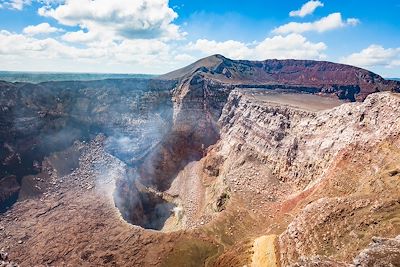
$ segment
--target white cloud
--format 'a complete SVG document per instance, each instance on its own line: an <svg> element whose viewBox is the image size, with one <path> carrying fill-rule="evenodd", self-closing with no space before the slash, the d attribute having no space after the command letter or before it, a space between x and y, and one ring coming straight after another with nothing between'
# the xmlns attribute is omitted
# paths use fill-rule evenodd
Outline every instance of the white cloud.
<svg viewBox="0 0 400 267"><path fill-rule="evenodd" d="M182 53L183 54L179 54L174 57L174 60L181 62L191 62L191 63L195 61L197 59L193 56L188 54Z"/></svg>
<svg viewBox="0 0 400 267"><path fill-rule="evenodd" d="M292 11L288 14L292 17L296 17L296 16L300 17L304 17L311 14L319 7L323 7L325 5L321 2L319 1L315 1L311 0L313 1L309 1L302 6L299 10Z"/></svg>
<svg viewBox="0 0 400 267"><path fill-rule="evenodd" d="M44 5L49 7L53 5L56 5L64 3L67 0L35 0L38 2Z"/></svg>
<svg viewBox="0 0 400 267"><path fill-rule="evenodd" d="M27 5L31 5L32 1L30 0L11 0L9 1L3 1L3 3L0 3L0 9L3 8L5 8L17 10L21 10Z"/></svg>
<svg viewBox="0 0 400 267"><path fill-rule="evenodd" d="M50 6L56 4L60 4L65 2L65 0L0 0L0 9L4 8L21 11L22 10L27 6L31 5L33 2L37 2L41 4L46 6Z"/></svg>
<svg viewBox="0 0 400 267"><path fill-rule="evenodd" d="M99 33L91 31L89 32L85 32L81 30L74 32L68 32L62 36L62 39L69 42L82 43L89 43L100 39L100 37Z"/></svg>
<svg viewBox="0 0 400 267"><path fill-rule="evenodd" d="M253 51L244 43L238 41L230 40L222 42L218 42L213 40L200 39L195 42L188 44L188 49L194 51L200 51L206 55L217 54L222 54L230 58L237 59L241 59L248 58L252 55Z"/></svg>
<svg viewBox="0 0 400 267"><path fill-rule="evenodd" d="M32 36L40 34L48 34L63 31L62 29L59 29L51 26L47 23L43 23L36 25L32 25L28 26L23 29L23 33Z"/></svg>
<svg viewBox="0 0 400 267"><path fill-rule="evenodd" d="M67 57L71 58L83 56L90 56L90 53L85 53L86 49L78 49L73 47L67 46L52 38L40 39L30 36L19 34L15 34L4 30L0 32L0 55L14 56L23 57L48 58ZM92 57L96 57L96 53L93 53Z"/></svg>
<svg viewBox="0 0 400 267"><path fill-rule="evenodd" d="M41 3L42 7L38 10L39 15L55 19L58 23L78 28L78 30L66 32L61 36L46 38L45 34L63 31L46 23L28 26L23 30L21 34L4 31L0 31L0 69L40 70L81 71L97 71L151 73L162 73L190 63L195 59L190 55L180 52L180 42L172 42L183 39L184 33L173 22L178 15L175 11L168 6L168 0L117 0L113 1L105 0L33 0Z"/></svg>
<svg viewBox="0 0 400 267"><path fill-rule="evenodd" d="M341 58L340 61L343 63L354 65L362 67L376 67L381 66L389 68L396 67L400 67L400 48L384 48L383 46L374 44L356 53L354 53L346 57Z"/></svg>
<svg viewBox="0 0 400 267"><path fill-rule="evenodd" d="M93 40L94 36L104 39L150 39L154 38L173 39L179 39L184 36L179 27L172 22L178 17L176 12L168 6L168 0L138 0L134 1L128 0L116 0L112 1L106 0L70 0L54 8L47 6L42 7L37 11L41 16L50 17L56 19L59 23L70 26L79 26L82 30L64 37L70 41Z"/></svg>
<svg viewBox="0 0 400 267"><path fill-rule="evenodd" d="M351 26L355 26L359 24L360 22L360 20L355 18L349 18L346 20L346 24Z"/></svg>
<svg viewBox="0 0 400 267"><path fill-rule="evenodd" d="M333 13L329 15L318 20L314 22L301 23L293 22L288 23L278 27L273 30L273 33L277 34L300 33L306 32L310 31L323 32L347 26L354 26L359 24L359 20L355 18L350 18L345 21L342 18L341 13Z"/></svg>
<svg viewBox="0 0 400 267"><path fill-rule="evenodd" d="M326 56L322 53L328 48L323 42L313 43L309 41L303 36L299 34L291 34L286 36L275 36L271 38L267 38L258 45L256 47L256 54L258 58L273 58L282 59L286 58L297 59L324 59Z"/></svg>
<svg viewBox="0 0 400 267"><path fill-rule="evenodd" d="M260 42L246 43L235 40L219 41L200 39L194 42L183 42L185 34L174 22L178 15L168 4L169 0L12 0L2 1L4 8L21 9L35 1L42 4L37 13L42 16L55 19L58 23L76 28L71 32L65 32L61 35L49 35L56 37L50 38L44 34L65 31L45 23L27 26L20 34L0 30L0 69L22 69L39 70L133 72L141 72L162 73L191 63L201 55L221 54L234 59L251 59L260 60L272 58L283 59L289 58L298 59L325 59L327 46L322 42L312 42L300 34L304 32L311 31L322 32L341 27L358 25L359 20L354 18L342 19L341 13L334 13L314 22L304 23L289 23L276 28L273 32L278 35L266 38ZM301 9L291 12L291 16L305 17L323 4L319 1L310 1L303 5ZM364 56L364 50L347 57L360 62ZM391 66L400 65L400 57L390 60Z"/></svg>
<svg viewBox="0 0 400 267"><path fill-rule="evenodd" d="M276 58L277 59L323 59L326 57L323 53L327 47L323 42L313 43L309 41L303 36L299 34L290 34L286 36L275 36L271 38L267 38L256 44L247 44L240 42L231 40L223 42L218 42L211 40L202 39L188 45L188 49L194 51L199 51L206 55L215 54L222 54L233 59L251 59L260 60Z"/></svg>
<svg viewBox="0 0 400 267"><path fill-rule="evenodd" d="M66 71L106 71L113 72L162 73L182 66L191 63L193 59L188 56L179 55L179 50L167 43L160 40L151 39L125 40L115 42L111 40L95 42L85 47L76 47L62 42L53 38L40 39L33 36L8 32L4 30L0 32L0 69L11 70L15 69L45 71L53 70ZM100 70L95 67L101 66Z"/></svg>

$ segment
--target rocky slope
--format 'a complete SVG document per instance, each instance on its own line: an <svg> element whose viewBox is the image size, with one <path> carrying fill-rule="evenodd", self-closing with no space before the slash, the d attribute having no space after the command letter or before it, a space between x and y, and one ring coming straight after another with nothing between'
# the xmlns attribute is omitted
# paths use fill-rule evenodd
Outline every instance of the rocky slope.
<svg viewBox="0 0 400 267"><path fill-rule="evenodd" d="M161 76L160 79L189 79L199 74L204 77L240 87L254 87L270 89L285 89L311 92L315 93L336 94L339 98L353 100L357 99L361 100L371 93L381 91L400 91L400 83L390 80L385 80L378 75L366 70L352 66L322 61L302 60L270 60L260 61L232 60L219 55L214 55L198 61L186 67Z"/></svg>
<svg viewBox="0 0 400 267"><path fill-rule="evenodd" d="M15 261L24 266L40 265L111 266L359 266L398 265L399 205L400 108L399 84L362 69L328 62L288 60L246 61L232 61L217 54L154 80L114 80L83 82L52 82L35 85L23 83L0 83L1 161L0 198L7 207L18 198L18 202L0 216L0 248L9 253L6 261Z"/></svg>
<svg viewBox="0 0 400 267"><path fill-rule="evenodd" d="M143 171L145 180L156 179L156 183L160 185L160 179L164 179L165 189L169 186L171 178L190 160L199 159L205 148L217 141L219 137L219 127L217 123L230 92L236 88L257 88L267 90L273 90L297 92L305 92L330 96L349 101L362 100L370 93L382 91L400 91L400 82L388 81L373 73L356 67L327 62L295 60L237 61L228 59L220 55L214 55L196 62L182 69L160 76L159 79L172 79L180 81L173 92L173 128L168 137L164 138L165 142L148 158L150 162L159 161L149 170ZM173 158L174 163L167 159Z"/></svg>
<svg viewBox="0 0 400 267"><path fill-rule="evenodd" d="M0 191L0 206L2 210L15 200L24 176L40 173L42 159L54 152L66 149L76 140L89 140L98 133L103 133L111 137L108 144L109 149L123 159L133 164L132 159L138 158L158 142L171 125L172 113L171 91L176 82L151 80L129 79L127 80L110 80L83 82L48 82L37 84L0 82L0 145L1 149L0 158L1 165L0 174L0 183L8 183Z"/></svg>
<svg viewBox="0 0 400 267"><path fill-rule="evenodd" d="M228 59L220 55L214 55L196 62L182 69L160 76L159 79L170 79L179 81L173 93L173 121L172 130L157 149L152 152L147 159L141 171L141 181L148 185L155 185L163 190L169 187L173 178L188 162L201 158L205 148L215 143L219 137L219 127L217 123L230 92L236 88L256 88L260 89L299 92L306 92L331 96L350 101L363 100L369 93L381 91L400 91L400 83L393 81L387 81L374 73L355 67L327 62L300 60L237 61Z"/></svg>
<svg viewBox="0 0 400 267"><path fill-rule="evenodd" d="M233 200L245 205L251 216L261 219L253 226L252 232L278 236L278 240L275 245L279 266L303 266L304 262L316 261L317 256L328 258L331 263L327 262L322 266L339 266L341 262L351 263L358 252L368 244L374 235L381 235L391 237L397 236L400 230L396 221L400 218L398 164L400 123L398 119L400 99L398 95L390 93L379 93L368 96L363 103L343 104L336 108L314 112L304 109L301 105L285 104L283 99L279 104L274 96L271 102L267 94L262 102L260 98L240 92L232 92L220 119L222 130L221 138L208 156L219 159L217 179L226 184ZM222 267L228 264L238 265L242 263L239 256L234 262L227 260L230 256L221 256L219 262ZM394 257L391 262L395 267L399 262ZM232 207L232 212L237 213L237 207Z"/></svg>
<svg viewBox="0 0 400 267"><path fill-rule="evenodd" d="M396 96L386 93L370 95L362 104L344 104L337 108L317 113L300 108L278 103L268 102L268 93L265 98L267 105L256 101L252 98L235 90L230 96L221 117L222 131L222 139L235 147L245 154L248 149L256 156L265 161L267 166L280 181L298 184L302 189L306 186L311 186L310 182L318 181L320 176L324 174L339 151L351 144L358 143L367 143L378 142L393 132L400 132L400 123L396 115L400 110L398 106L399 100ZM297 98L303 97L307 100L310 96L300 94Z"/></svg>

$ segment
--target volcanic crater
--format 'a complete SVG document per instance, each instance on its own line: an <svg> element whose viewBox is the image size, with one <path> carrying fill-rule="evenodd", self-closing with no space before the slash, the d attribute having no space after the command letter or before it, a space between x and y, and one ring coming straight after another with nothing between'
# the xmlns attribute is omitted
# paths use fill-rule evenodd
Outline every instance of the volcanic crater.
<svg viewBox="0 0 400 267"><path fill-rule="evenodd" d="M23 266L41 265L62 266L367 266L384 259L386 266L399 264L400 204L400 182L399 178L400 134L400 82L387 80L367 70L328 62L297 60L236 61L216 54L184 68L152 79L113 79L98 81L45 82L37 84L0 82L0 161L0 248L8 253L6 258Z"/></svg>

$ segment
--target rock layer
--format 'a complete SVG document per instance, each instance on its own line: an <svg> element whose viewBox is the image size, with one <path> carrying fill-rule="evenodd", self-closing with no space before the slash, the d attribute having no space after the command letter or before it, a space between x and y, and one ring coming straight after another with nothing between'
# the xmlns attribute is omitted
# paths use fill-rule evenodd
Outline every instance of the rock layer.
<svg viewBox="0 0 400 267"><path fill-rule="evenodd" d="M396 159L399 152L400 121L398 119L400 100L399 95L391 93L378 93L369 95L363 103L353 103L343 104L335 108L313 112L303 109L301 105L292 105L278 104L274 101L268 101L268 93L263 101L248 94L235 91L230 96L221 116L221 139L213 148L213 152L224 158L219 168L219 179L223 179L229 188L233 197L241 199L255 216L270 218L265 221L260 220L259 227L266 226L266 233L280 235L278 247L282 266L345 266L344 262L350 264L359 251L369 243L373 235L393 236L398 234L400 229L396 223L391 224L400 218L399 197L398 163ZM258 209L270 214L259 214ZM226 260L223 256L221 263Z"/></svg>
<svg viewBox="0 0 400 267"><path fill-rule="evenodd" d="M288 60L246 61L233 61L220 56L213 56L180 70L150 81L135 80L47 83L37 85L1 83L1 99L1 154L2 166L0 183L8 183L7 191L2 191L0 197L7 199L22 186L21 201L0 216L0 238L12 260L22 265L165 266L243 266L255 261L273 260L274 264L284 266L344 266L377 262L388 252L398 249L391 239L378 239L382 247L368 245L373 237L393 238L399 234L399 174L400 98L398 94L378 91L398 91L400 84L358 68L326 62ZM173 232L148 231L142 228L148 228ZM46 148L43 153L38 153L35 147ZM396 253L389 263L397 264ZM31 185L38 190L27 190Z"/></svg>
<svg viewBox="0 0 400 267"><path fill-rule="evenodd" d="M189 66L162 76L163 79L184 79L190 76L201 74L210 79L217 80L221 82L242 87L256 87L268 89L286 89L311 92L315 93L319 92L327 94L335 94L342 99L348 99L353 101L356 99L361 100L371 93L381 91L400 91L400 83L395 81L385 80L378 75L366 70L352 66L322 61L302 60L270 60L260 61L232 60L219 55L215 55L200 60Z"/></svg>

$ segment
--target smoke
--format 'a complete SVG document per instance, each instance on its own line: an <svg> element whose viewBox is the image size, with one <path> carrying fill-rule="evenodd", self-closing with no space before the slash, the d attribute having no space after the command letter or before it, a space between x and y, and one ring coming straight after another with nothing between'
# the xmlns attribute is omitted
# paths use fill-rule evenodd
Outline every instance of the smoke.
<svg viewBox="0 0 400 267"><path fill-rule="evenodd" d="M106 196L109 200L114 201L114 192L116 192L116 181L123 179L125 179L127 170L127 166L123 162L116 159L113 159L109 165L105 165L101 163L95 164L94 168L96 172L95 183L95 187L98 192L102 195ZM118 198L116 200L120 201Z"/></svg>
<svg viewBox="0 0 400 267"><path fill-rule="evenodd" d="M0 113L1 118L7 118L11 130L0 132L1 140L6 140L15 152L20 156L25 166L11 166L11 169L24 169L20 176L30 174L45 157L67 149L76 141L90 141L100 134L104 134L105 138L102 142L104 151L98 152L96 146L90 147L94 156L86 159L87 168L80 167L79 176L91 171L89 177L94 177L94 188L100 194L107 197L120 211L123 218L130 222L146 228L161 229L168 218L172 215L183 217L183 211L165 199L151 187L157 188L158 180L152 180L155 173L160 167L154 156L158 156L157 148L170 149L160 160L166 161L177 152L171 143L163 147L163 143L172 128L173 109L171 90L176 83L148 80L107 80L90 82L56 82L37 84L22 84L13 89L11 99ZM150 174L143 178L149 183L143 184L142 173ZM180 139L174 139L177 143L181 144ZM92 186L85 184L86 189ZM180 157L176 161L179 166ZM61 158L59 164L63 164Z"/></svg>
<svg viewBox="0 0 400 267"><path fill-rule="evenodd" d="M183 219L184 211L182 207L181 206L178 206L174 207L172 211L173 211L174 215L178 220L179 221L181 221Z"/></svg>
<svg viewBox="0 0 400 267"><path fill-rule="evenodd" d="M107 136L105 147L106 151L122 161L124 165L133 166L158 144L170 127L172 119L172 106L170 90L175 86L175 82L139 79L128 79L124 80L109 80L85 82L49 82L38 84L16 83L0 83L0 102L2 107L0 111L0 146L2 150L0 154L1 165L0 180L7 175L17 175L19 183L23 176L36 173L41 170L39 164L47 156L59 151L63 151L72 145L76 140L87 141L102 133ZM127 166L113 166L108 169L101 166L94 167L98 174L96 180L96 186L108 195L115 190L115 185L109 180L128 180L132 185L135 178L126 170ZM17 161L6 161L12 157L21 158L21 162ZM4 149L7 145L12 149ZM123 197L116 195L115 199Z"/></svg>
<svg viewBox="0 0 400 267"><path fill-rule="evenodd" d="M143 159L156 145L160 143L163 138L168 131L171 123L161 117L159 111L153 114L148 114L141 119L140 123L136 123L133 127L128 125L122 128L120 127L114 127L108 138L105 145L106 151L132 166L133 166L139 161Z"/></svg>

